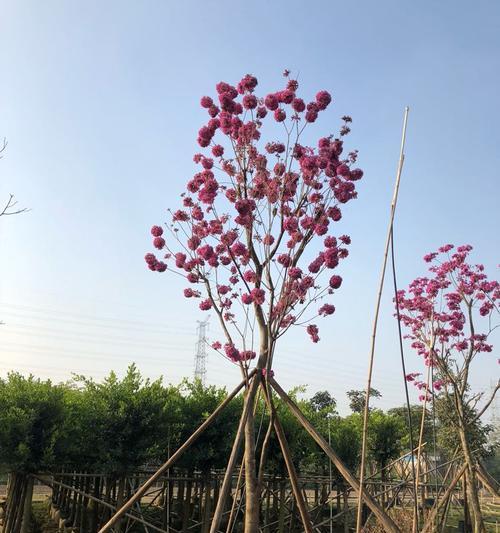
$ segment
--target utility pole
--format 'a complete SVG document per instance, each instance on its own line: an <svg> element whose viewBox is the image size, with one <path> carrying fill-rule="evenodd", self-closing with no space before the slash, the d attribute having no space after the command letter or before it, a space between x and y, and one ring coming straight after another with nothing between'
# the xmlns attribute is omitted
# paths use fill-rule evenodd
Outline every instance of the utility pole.
<svg viewBox="0 0 500 533"><path fill-rule="evenodd" d="M206 348L207 344L207 336L209 317L204 321L197 321L198 325L197 329L198 339L196 344L195 363L194 378L200 380L203 385L205 385L206 379L206 366L207 352Z"/></svg>

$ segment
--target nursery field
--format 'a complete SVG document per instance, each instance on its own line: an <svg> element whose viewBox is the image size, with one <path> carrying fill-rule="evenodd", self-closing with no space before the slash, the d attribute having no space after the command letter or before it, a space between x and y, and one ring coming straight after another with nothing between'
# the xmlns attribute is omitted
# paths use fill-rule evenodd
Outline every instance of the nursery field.
<svg viewBox="0 0 500 533"><path fill-rule="evenodd" d="M500 533L500 389L499 172L500 1L343 2L290 0L101 2L6 0L0 27L3 78L0 93L0 211L0 533Z"/></svg>

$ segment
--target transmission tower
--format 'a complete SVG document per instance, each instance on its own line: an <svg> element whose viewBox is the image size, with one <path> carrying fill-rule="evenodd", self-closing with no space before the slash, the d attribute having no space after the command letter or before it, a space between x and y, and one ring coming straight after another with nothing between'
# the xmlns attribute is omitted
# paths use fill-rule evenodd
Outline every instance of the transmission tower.
<svg viewBox="0 0 500 533"><path fill-rule="evenodd" d="M498 410L497 396L496 395L491 405L491 424L493 429L490 435L490 440L494 445L498 445L500 442L500 419L499 415ZM492 381L491 384L491 392L493 395L496 385Z"/></svg>
<svg viewBox="0 0 500 533"><path fill-rule="evenodd" d="M197 331L198 339L196 345L195 362L194 379L200 379L201 383L205 386L206 378L206 368L207 352L206 348L207 344L207 336L209 317L204 321L197 321L198 323Z"/></svg>

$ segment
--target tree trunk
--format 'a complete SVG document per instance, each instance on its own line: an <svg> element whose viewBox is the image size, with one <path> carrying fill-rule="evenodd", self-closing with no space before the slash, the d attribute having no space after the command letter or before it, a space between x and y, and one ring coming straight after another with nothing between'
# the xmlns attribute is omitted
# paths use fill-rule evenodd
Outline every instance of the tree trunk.
<svg viewBox="0 0 500 533"><path fill-rule="evenodd" d="M119 479L117 486L116 501L116 508L119 509L121 508L124 502L126 476L122 475ZM123 525L123 519L119 519L115 525L115 533L121 533ZM140 506L140 501L138 503Z"/></svg>
<svg viewBox="0 0 500 533"><path fill-rule="evenodd" d="M253 405L255 398L255 391L251 392L254 387L249 388L249 396L248 400L251 404L245 426L244 438L245 440L245 453L244 457L245 469L245 529L245 533L258 533L259 529L259 520L260 494L256 473L255 446L255 427L253 409ZM252 383L259 383L256 378Z"/></svg>
<svg viewBox="0 0 500 533"><path fill-rule="evenodd" d="M33 479L25 474L21 473L12 473L9 477L9 483L4 515L2 533L27 533L31 526L33 483Z"/></svg>
<svg viewBox="0 0 500 533"><path fill-rule="evenodd" d="M344 523L344 533L349 533L349 526L350 524L348 500L349 500L349 493L347 489L347 487L344 487L343 501Z"/></svg>
<svg viewBox="0 0 500 533"><path fill-rule="evenodd" d="M472 509L472 517L474 533L484 533L486 532L482 516L479 499L477 485L477 479L475 467L475 462L470 451L469 445L463 424L460 422L459 432L462 450L467 468L466 472L467 476L467 480L469 501Z"/></svg>

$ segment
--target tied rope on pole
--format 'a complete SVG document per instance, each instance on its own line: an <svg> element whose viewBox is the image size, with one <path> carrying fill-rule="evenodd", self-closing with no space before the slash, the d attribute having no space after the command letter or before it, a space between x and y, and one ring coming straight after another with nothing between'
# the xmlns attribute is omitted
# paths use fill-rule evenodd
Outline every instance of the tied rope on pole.
<svg viewBox="0 0 500 533"><path fill-rule="evenodd" d="M371 386L375 348L376 336L381 299L383 288L389 248L399 189L400 181L404 159L404 151L409 107L406 107L404 113L402 135L399 161L393 195L391 203L390 216L383 260L375 311L372 334L367 383L364 409L362 443L360 474L360 489L358 493L358 503L356 527L356 533L361 533L363 491L364 475L366 454L367 438L367 429L369 413L369 398Z"/></svg>

